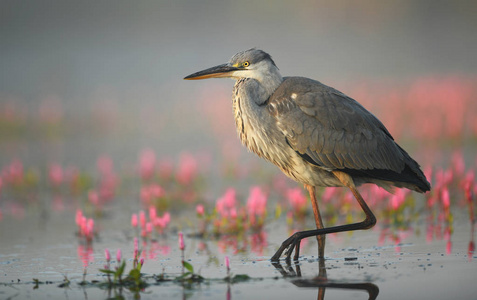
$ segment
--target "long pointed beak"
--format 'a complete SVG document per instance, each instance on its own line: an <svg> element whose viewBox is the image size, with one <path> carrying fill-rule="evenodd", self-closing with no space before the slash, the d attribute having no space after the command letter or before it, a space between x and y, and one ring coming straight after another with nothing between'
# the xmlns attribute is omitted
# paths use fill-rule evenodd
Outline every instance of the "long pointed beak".
<svg viewBox="0 0 477 300"><path fill-rule="evenodd" d="M197 80L202 79L213 78L230 77L230 74L235 71L239 70L239 69L228 64L222 64L217 66L206 69L192 74L185 77L184 79L187 80Z"/></svg>

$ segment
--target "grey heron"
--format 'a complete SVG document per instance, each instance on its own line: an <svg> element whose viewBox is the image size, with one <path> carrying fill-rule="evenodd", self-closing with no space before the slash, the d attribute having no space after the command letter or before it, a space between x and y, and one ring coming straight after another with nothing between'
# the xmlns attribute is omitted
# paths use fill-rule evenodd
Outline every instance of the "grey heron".
<svg viewBox="0 0 477 300"><path fill-rule="evenodd" d="M226 63L194 73L184 78L188 80L228 77L236 80L233 90L233 108L237 132L242 143L251 151L274 164L290 178L304 185L310 196L317 229L297 232L284 241L270 260L278 261L285 250L286 260L290 261L294 249L294 260L299 259L300 241L306 237L317 236L320 258L324 258L325 234L352 230L369 229L375 225L376 218L358 191L356 187L365 183L375 184L389 190L394 187L405 188L422 193L430 191L430 185L417 162L403 149L394 140L384 125L371 113L356 101L343 93L318 81L302 77L283 77L269 53L253 48L236 54ZM362 222L330 227L324 227L315 193L315 187L346 187L350 189L366 216Z"/></svg>

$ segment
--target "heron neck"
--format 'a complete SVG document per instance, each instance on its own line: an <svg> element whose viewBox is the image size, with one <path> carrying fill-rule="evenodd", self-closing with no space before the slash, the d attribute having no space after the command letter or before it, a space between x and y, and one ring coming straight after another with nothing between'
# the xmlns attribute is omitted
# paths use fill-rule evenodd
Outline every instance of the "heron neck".
<svg viewBox="0 0 477 300"><path fill-rule="evenodd" d="M268 76L264 78L260 78L258 81L261 86L265 91L265 98L268 99L275 91L282 82L283 80L282 76L278 73L274 74L272 75L274 76Z"/></svg>
<svg viewBox="0 0 477 300"><path fill-rule="evenodd" d="M256 104L260 105L267 101L269 97L273 94L280 84L282 83L283 79L280 73L276 70L271 70L266 76L260 76L256 78L249 78L255 81L255 84L246 85L246 88L252 89L248 91L254 100Z"/></svg>

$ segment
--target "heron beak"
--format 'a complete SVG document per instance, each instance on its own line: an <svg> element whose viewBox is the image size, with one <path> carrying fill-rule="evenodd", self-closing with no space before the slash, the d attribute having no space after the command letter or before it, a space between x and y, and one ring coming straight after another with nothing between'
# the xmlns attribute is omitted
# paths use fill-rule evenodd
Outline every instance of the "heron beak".
<svg viewBox="0 0 477 300"><path fill-rule="evenodd" d="M202 79L213 78L232 77L229 75L235 71L239 70L239 68L232 66L229 64L224 64L206 69L192 74L185 77L184 79L187 80L197 80Z"/></svg>

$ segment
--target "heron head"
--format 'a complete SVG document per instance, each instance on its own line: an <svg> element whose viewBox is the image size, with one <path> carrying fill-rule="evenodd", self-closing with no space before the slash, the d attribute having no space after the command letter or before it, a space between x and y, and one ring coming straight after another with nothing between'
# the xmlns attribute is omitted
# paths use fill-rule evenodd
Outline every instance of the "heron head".
<svg viewBox="0 0 477 300"><path fill-rule="evenodd" d="M252 78L261 81L266 78L272 76L278 76L281 80L281 76L278 71L278 68L269 54L259 49L252 48L248 50L235 54L228 63L223 64L197 72L185 77L186 80L194 80L212 78L222 78L224 77L237 79L244 78Z"/></svg>

